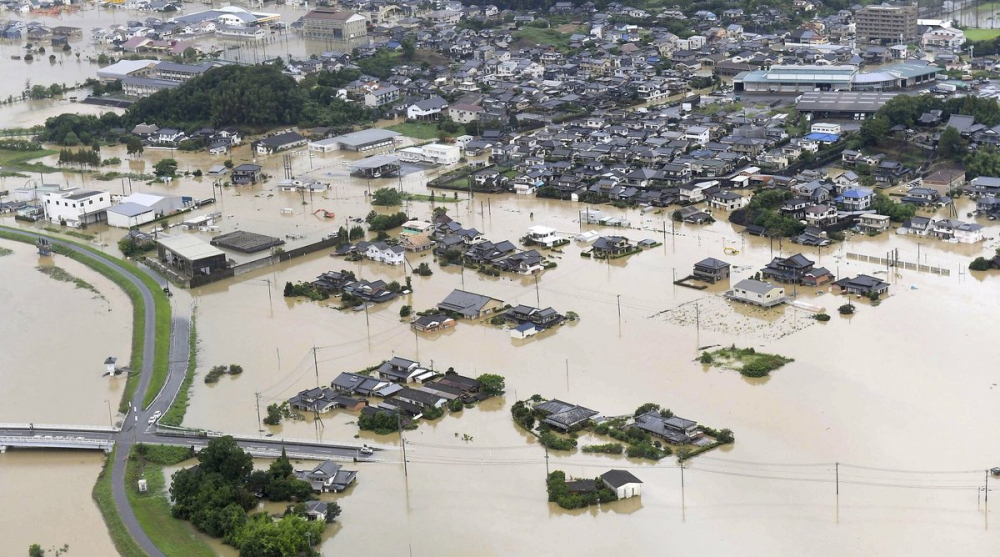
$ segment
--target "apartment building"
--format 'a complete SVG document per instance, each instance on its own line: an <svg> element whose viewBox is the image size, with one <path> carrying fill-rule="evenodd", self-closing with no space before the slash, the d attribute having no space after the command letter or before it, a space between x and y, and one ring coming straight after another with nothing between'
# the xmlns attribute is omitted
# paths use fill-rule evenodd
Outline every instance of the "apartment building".
<svg viewBox="0 0 1000 557"><path fill-rule="evenodd" d="M902 44L916 42L918 38L917 31L918 8L916 4L910 5L870 5L855 11L856 34L858 45L876 44L885 45Z"/></svg>

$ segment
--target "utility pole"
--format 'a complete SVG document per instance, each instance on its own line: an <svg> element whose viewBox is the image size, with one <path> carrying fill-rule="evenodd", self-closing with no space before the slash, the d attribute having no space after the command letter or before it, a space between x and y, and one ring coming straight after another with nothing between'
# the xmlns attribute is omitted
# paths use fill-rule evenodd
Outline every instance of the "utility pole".
<svg viewBox="0 0 1000 557"><path fill-rule="evenodd" d="M839 462L835 462L836 483L836 493L839 497Z"/></svg>
<svg viewBox="0 0 1000 557"><path fill-rule="evenodd" d="M541 309L540 300L540 296L538 282L538 275L534 273L534 278L536 294L536 304L539 309Z"/></svg>
<svg viewBox="0 0 1000 557"><path fill-rule="evenodd" d="M363 300L365 310L366 322L366 326L367 336L370 343L370 327L369 314L368 307L369 303L367 300Z"/></svg>
<svg viewBox="0 0 1000 557"><path fill-rule="evenodd" d="M258 419L258 432L263 432L261 425L262 423L260 411L260 396L261 396L259 392L255 392L256 404L257 413Z"/></svg>
<svg viewBox="0 0 1000 557"><path fill-rule="evenodd" d="M109 400L105 400L108 406L109 422L110 427L114 427L114 425L112 415L111 406Z"/></svg>
<svg viewBox="0 0 1000 557"><path fill-rule="evenodd" d="M618 323L619 333L621 330L621 309L620 298L620 294L618 294L617 296L616 294L617 302L618 319Z"/></svg>
<svg viewBox="0 0 1000 557"><path fill-rule="evenodd" d="M319 386L318 363L316 346L313 346L312 350L314 362L314 367L316 379L316 383L317 389Z"/></svg>
<svg viewBox="0 0 1000 557"><path fill-rule="evenodd" d="M988 492L989 490L988 485L988 481L990 472L987 468L985 476L986 480L985 487L985 500L988 504Z"/></svg>
<svg viewBox="0 0 1000 557"><path fill-rule="evenodd" d="M404 476L408 478L408 470L406 454L405 447L405 440L403 434L403 429L401 423L401 416L399 410L396 410L397 424L398 430L399 430L402 453L404 468Z"/></svg>
<svg viewBox="0 0 1000 557"><path fill-rule="evenodd" d="M546 476L547 478L550 474L549 465L549 456L548 447L544 445L543 446L545 449L545 454L546 472Z"/></svg>
<svg viewBox="0 0 1000 557"><path fill-rule="evenodd" d="M270 309L273 315L273 302L271 288L271 280L272 279L269 278L265 279L261 279L264 280L267 284L268 289L269 305Z"/></svg>

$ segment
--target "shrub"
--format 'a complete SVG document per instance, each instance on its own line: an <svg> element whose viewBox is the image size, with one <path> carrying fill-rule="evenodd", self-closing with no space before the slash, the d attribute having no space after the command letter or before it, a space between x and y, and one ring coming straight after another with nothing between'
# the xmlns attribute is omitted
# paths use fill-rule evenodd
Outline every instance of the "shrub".
<svg viewBox="0 0 1000 557"><path fill-rule="evenodd" d="M978 257L969 265L969 269L973 271L985 271L990 269L991 265L989 260L983 257Z"/></svg>
<svg viewBox="0 0 1000 557"><path fill-rule="evenodd" d="M855 313L855 307L849 303L842 305L838 308L838 312L842 315L849 315Z"/></svg>
<svg viewBox="0 0 1000 557"><path fill-rule="evenodd" d="M645 458L653 460L659 460L669 455L671 451L667 448L659 449L647 441L630 445L626 451L626 456L633 458Z"/></svg>
<svg viewBox="0 0 1000 557"><path fill-rule="evenodd" d="M429 276L433 274L433 272L429 266L426 262L421 262L418 266L414 271L414 273L420 276Z"/></svg>
<svg viewBox="0 0 1000 557"><path fill-rule="evenodd" d="M571 450L577 446L577 441L574 439L560 437L549 431L542 431L539 436L539 440L542 445L550 449L567 451Z"/></svg>
<svg viewBox="0 0 1000 557"><path fill-rule="evenodd" d="M700 363L709 365L713 363L713 358L709 352L705 351L701 355L699 359Z"/></svg>
<svg viewBox="0 0 1000 557"><path fill-rule="evenodd" d="M821 322L825 322L830 320L830 316L828 314L824 313L818 313L813 316L814 319Z"/></svg>
<svg viewBox="0 0 1000 557"><path fill-rule="evenodd" d="M399 314L401 318L405 318L411 315L412 313L412 306L408 305L405 305L400 308Z"/></svg>
<svg viewBox="0 0 1000 557"><path fill-rule="evenodd" d="M594 445L588 445L581 448L582 452L587 453L614 454L618 455L622 454L625 448L621 443L606 443L608 444Z"/></svg>

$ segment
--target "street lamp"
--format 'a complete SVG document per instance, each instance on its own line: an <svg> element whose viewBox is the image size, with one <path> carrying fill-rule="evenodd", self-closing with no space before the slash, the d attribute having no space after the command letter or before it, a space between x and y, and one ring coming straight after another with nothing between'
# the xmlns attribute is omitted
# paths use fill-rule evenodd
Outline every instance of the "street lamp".
<svg viewBox="0 0 1000 557"><path fill-rule="evenodd" d="M107 404L108 410L109 420L109 424L111 427L115 427L114 426L112 415L111 406L109 400L104 400Z"/></svg>

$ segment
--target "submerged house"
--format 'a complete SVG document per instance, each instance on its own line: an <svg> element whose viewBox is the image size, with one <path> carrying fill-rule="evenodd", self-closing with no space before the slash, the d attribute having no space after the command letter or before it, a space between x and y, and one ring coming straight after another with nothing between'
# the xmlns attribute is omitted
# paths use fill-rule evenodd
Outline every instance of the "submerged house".
<svg viewBox="0 0 1000 557"><path fill-rule="evenodd" d="M703 435L696 422L675 416L665 418L657 410L652 410L635 418L635 422L632 426L675 445L682 445L690 443Z"/></svg>
<svg viewBox="0 0 1000 557"><path fill-rule="evenodd" d="M456 289L437 305L438 309L446 313L451 312L468 319L477 319L486 315L502 309L503 301L498 299L483 295L473 293L458 289Z"/></svg>
<svg viewBox="0 0 1000 557"><path fill-rule="evenodd" d="M341 465L329 460L327 460L318 465L310 471L300 470L293 472L298 479L309 482L314 492L324 493L331 492L341 492L356 481L357 471L344 470Z"/></svg>
<svg viewBox="0 0 1000 557"><path fill-rule="evenodd" d="M814 262L801 254L797 254L788 258L775 257L761 272L763 277L786 283L814 285L820 285L832 280L832 275L824 268L814 268Z"/></svg>
<svg viewBox="0 0 1000 557"><path fill-rule="evenodd" d="M866 296L876 295L880 296L888 291L889 287L889 283L868 275L861 274L853 278L845 278L835 282L833 284L840 293L849 294L856 294Z"/></svg>
<svg viewBox="0 0 1000 557"><path fill-rule="evenodd" d="M713 283L730 278L730 264L720 260L711 257L695 263L693 271L693 277L697 280Z"/></svg>
<svg viewBox="0 0 1000 557"><path fill-rule="evenodd" d="M534 410L546 416L541 421L545 424L565 432L575 429L584 425L591 419L599 414L599 412L583 407L555 399L534 405Z"/></svg>

